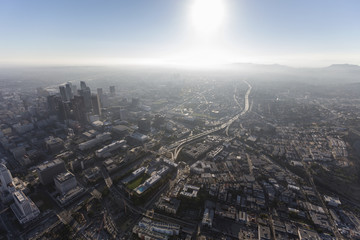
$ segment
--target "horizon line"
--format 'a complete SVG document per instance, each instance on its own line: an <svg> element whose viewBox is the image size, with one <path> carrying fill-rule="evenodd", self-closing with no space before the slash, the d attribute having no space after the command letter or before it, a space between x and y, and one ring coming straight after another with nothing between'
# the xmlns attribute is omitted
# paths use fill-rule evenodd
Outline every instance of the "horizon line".
<svg viewBox="0 0 360 240"><path fill-rule="evenodd" d="M155 67L178 68L202 69L205 68L219 68L230 67L236 65L247 65L278 66L291 68L295 69L310 68L324 68L338 65L349 66L355 66L360 67L360 64L349 62L336 63L326 64L316 66L312 65L302 66L295 66L291 64L281 64L276 62L270 63L262 63L247 61L243 61L223 63L213 63L203 64L199 63L191 64L163 62L152 62L154 63L146 62L137 62L133 61L128 63L125 62L103 63L80 62L76 63L60 63L62 62L54 63L42 63L36 62L32 63L8 62L0 62L0 67L28 67L32 68L43 67L99 67Z"/></svg>

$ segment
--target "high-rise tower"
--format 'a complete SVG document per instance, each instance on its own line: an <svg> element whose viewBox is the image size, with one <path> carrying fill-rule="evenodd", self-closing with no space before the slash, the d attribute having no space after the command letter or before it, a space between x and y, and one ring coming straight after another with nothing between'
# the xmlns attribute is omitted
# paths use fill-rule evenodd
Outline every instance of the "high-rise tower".
<svg viewBox="0 0 360 240"><path fill-rule="evenodd" d="M1 186L1 190L6 190L8 185L11 183L12 183L13 179L11 174L10 172L4 164L0 164L0 174Z"/></svg>

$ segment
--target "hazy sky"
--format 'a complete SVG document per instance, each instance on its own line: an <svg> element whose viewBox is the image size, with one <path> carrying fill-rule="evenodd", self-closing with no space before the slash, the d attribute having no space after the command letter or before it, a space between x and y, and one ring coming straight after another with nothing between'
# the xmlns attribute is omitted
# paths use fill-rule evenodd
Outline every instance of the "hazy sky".
<svg viewBox="0 0 360 240"><path fill-rule="evenodd" d="M347 63L360 64L360 0L354 0L142 0L2 0L0 6L0 63L33 64L87 64L132 63L205 64L237 62L276 63L294 66L323 66L335 63Z"/></svg>

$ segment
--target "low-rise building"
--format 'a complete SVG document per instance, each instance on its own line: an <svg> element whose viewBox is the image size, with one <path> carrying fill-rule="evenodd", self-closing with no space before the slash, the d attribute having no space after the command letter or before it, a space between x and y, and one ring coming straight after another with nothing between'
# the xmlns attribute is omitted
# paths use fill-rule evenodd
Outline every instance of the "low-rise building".
<svg viewBox="0 0 360 240"><path fill-rule="evenodd" d="M181 201L175 198L163 197L162 198L161 197L157 203L156 202L156 207L159 209L164 211L168 213L175 214L177 213Z"/></svg>
<svg viewBox="0 0 360 240"><path fill-rule="evenodd" d="M141 167L137 169L131 173L131 175L123 180L122 181L123 184L125 184L129 183L134 180L139 176L146 171L146 168L145 167Z"/></svg>
<svg viewBox="0 0 360 240"><path fill-rule="evenodd" d="M181 195L191 198L196 198L199 190L200 190L200 188L195 186L185 184L181 192L180 193Z"/></svg>
<svg viewBox="0 0 360 240"><path fill-rule="evenodd" d="M299 240L320 240L321 238L319 236L317 232L306 229L303 229L299 228L298 230Z"/></svg>
<svg viewBox="0 0 360 240"><path fill-rule="evenodd" d="M111 136L110 132L104 132L106 133L99 134L93 139L90 140L79 144L78 148L82 151L87 150L92 148L109 140L111 140Z"/></svg>
<svg viewBox="0 0 360 240"><path fill-rule="evenodd" d="M127 141L129 145L136 146L142 145L143 144L149 140L149 137L146 135L142 134L138 132L135 132L129 136L126 137L126 141Z"/></svg>
<svg viewBox="0 0 360 240"><path fill-rule="evenodd" d="M269 240L271 239L271 235L270 228L266 226L259 225L258 228L258 239L261 240Z"/></svg>
<svg viewBox="0 0 360 240"><path fill-rule="evenodd" d="M100 149L95 152L96 156L101 158L106 157L107 157L111 156L111 152L115 151L124 146L125 146L126 142L125 140L121 140L112 143Z"/></svg>
<svg viewBox="0 0 360 240"><path fill-rule="evenodd" d="M64 194L57 197L57 201L59 202L61 206L63 206L71 202L81 196L85 193L85 189L79 186L76 186L68 191Z"/></svg>
<svg viewBox="0 0 360 240"><path fill-rule="evenodd" d="M326 203L330 206L335 207L339 207L337 206L341 205L341 202L338 197L332 197L325 195L324 194L324 199Z"/></svg>

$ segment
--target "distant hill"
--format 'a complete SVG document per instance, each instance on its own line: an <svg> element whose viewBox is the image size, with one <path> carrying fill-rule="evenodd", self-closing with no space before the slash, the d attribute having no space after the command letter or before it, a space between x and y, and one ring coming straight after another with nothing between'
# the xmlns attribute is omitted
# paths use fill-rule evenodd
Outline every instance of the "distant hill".
<svg viewBox="0 0 360 240"><path fill-rule="evenodd" d="M280 71L291 70L295 68L293 68L285 65L275 64L262 64L244 63L234 63L230 66L233 67L240 69L257 70L261 70L261 69L265 70L274 71Z"/></svg>
<svg viewBox="0 0 360 240"><path fill-rule="evenodd" d="M265 65L267 64L239 63L229 64L229 68L239 72L245 76L254 77L260 77L265 80L289 81L295 81L306 82L314 84L341 83L353 83L360 82L360 66L356 65L348 64L334 64L327 67L311 68L298 68L286 66L285 65L273 64Z"/></svg>
<svg viewBox="0 0 360 240"><path fill-rule="evenodd" d="M259 69L280 70L322 70L326 69L331 70L342 70L346 71L351 70L360 70L360 66L359 65L349 64L333 64L327 67L313 68L299 68L278 64L264 64L244 63L234 63L229 66L241 68L255 69Z"/></svg>
<svg viewBox="0 0 360 240"><path fill-rule="evenodd" d="M352 70L360 71L360 66L351 64L334 64L327 67L325 68L331 70L344 71L354 71Z"/></svg>

